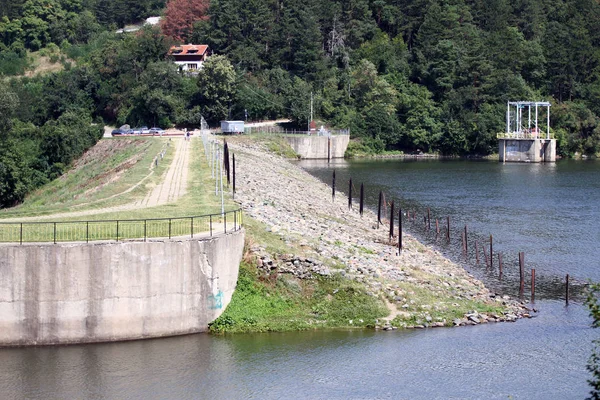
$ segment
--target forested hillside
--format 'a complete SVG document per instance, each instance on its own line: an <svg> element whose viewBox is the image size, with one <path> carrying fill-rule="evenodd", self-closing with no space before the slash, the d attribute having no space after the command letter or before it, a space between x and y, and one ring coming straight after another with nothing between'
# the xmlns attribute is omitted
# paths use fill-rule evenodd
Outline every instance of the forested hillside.
<svg viewBox="0 0 600 400"><path fill-rule="evenodd" d="M7 75L0 80L0 207L18 203L29 190L60 174L79 153L99 139L102 123L197 127L203 115L212 125L227 117L250 120L289 117L302 129L308 124L311 92L314 98L316 118L332 126L350 129L369 151L395 150L435 152L460 155L485 155L497 150L496 133L503 131L507 100L551 100L551 124L562 155L600 154L600 6L596 0L360 0L331 1L307 0L114 0L19 0L0 3L0 74ZM182 75L166 54L171 44L188 42L208 44L213 54L198 77ZM60 53L64 71L27 78L21 76L27 65L28 53L40 50ZM164 16L161 27L147 27L133 34L113 33L119 27L162 12Z"/></svg>

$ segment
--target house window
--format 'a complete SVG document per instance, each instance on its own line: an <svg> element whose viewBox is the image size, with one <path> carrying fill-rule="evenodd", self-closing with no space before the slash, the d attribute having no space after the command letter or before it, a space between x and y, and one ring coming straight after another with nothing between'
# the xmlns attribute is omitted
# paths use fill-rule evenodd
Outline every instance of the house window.
<svg viewBox="0 0 600 400"><path fill-rule="evenodd" d="M187 65L189 71L190 70L194 70L198 69L198 64L195 63L191 63Z"/></svg>

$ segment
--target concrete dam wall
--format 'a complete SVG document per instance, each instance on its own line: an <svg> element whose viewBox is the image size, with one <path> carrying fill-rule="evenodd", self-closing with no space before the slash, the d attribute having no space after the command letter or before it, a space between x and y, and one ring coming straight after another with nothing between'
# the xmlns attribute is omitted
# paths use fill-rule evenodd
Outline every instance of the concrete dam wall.
<svg viewBox="0 0 600 400"><path fill-rule="evenodd" d="M323 136L296 135L298 136L287 136L285 137L289 144L300 157L304 159L322 159L343 158L349 143L350 137L349 135L337 135L329 137Z"/></svg>
<svg viewBox="0 0 600 400"><path fill-rule="evenodd" d="M209 323L220 315L230 301L237 282L238 270L243 251L244 229L212 238L196 239L176 239L150 242L43 244L0 246L0 346L38 345L114 341L167 336L207 331Z"/></svg>

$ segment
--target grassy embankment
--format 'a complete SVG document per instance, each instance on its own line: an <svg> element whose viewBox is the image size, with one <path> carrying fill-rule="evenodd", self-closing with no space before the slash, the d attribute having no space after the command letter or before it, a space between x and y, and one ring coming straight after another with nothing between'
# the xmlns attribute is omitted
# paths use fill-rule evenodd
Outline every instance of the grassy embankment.
<svg viewBox="0 0 600 400"><path fill-rule="evenodd" d="M13 208L2 210L0 217L5 218L31 217L94 210L100 213L87 215L83 218L78 216L57 218L56 221L157 218L197 215L220 212L220 203L212 191L206 189L211 179L200 140L193 140L193 155L190 160L187 194L174 203L153 207L114 212L101 212L102 210L132 203L141 199L162 180L170 164L173 160L175 145L168 145L168 138L116 138L103 139L74 164L66 174L29 195L23 204ZM153 161L162 150L166 151L156 167ZM230 201L226 208L231 210L234 206Z"/></svg>
<svg viewBox="0 0 600 400"><path fill-rule="evenodd" d="M395 296L401 295L409 300L409 307L401 310L392 322L396 327L411 326L441 321L446 325L452 325L452 321L472 311L502 314L503 308L500 304L471 300L457 295L453 288L461 283L459 279L434 276L422 271L414 272L415 282L394 282L396 288L393 293L368 293L373 290L362 283L335 274L329 277L317 277L313 279L300 279L288 274L280 274L275 270L269 273L257 267L257 257L251 250L256 247L263 248L275 259L277 254L293 254L300 257L320 258L312 251L290 237L286 241L280 235L272 233L261 222L245 217L247 240L244 259L241 266L237 287L231 302L223 314L210 326L212 333L223 333L302 330L322 328L362 328L375 326L377 320L388 316L391 310L387 308L386 301L392 303ZM277 136L259 136L250 138L244 136L243 141L257 140L276 153L281 155L296 156L285 148L286 142ZM319 260L334 269L341 267L337 260ZM312 238L303 238L305 243ZM428 282L427 287L419 282Z"/></svg>
<svg viewBox="0 0 600 400"><path fill-rule="evenodd" d="M306 257L304 248L294 241L285 241L279 236L268 231L262 223L246 217L244 221L247 232L246 252L240 270L237 289L230 304L222 316L210 326L213 333L232 332L283 331L323 328L353 328L374 326L376 319L389 315L382 294L374 296L368 293L368 288L363 284L335 274L331 277L320 277L308 280L299 279L287 274L267 273L257 268L255 256L249 249L259 245L273 256L277 254L293 254ZM53 214L76 210L88 210L129 203L144 196L162 177L173 158L174 146L169 146L162 161L152 173L150 166L154 158L165 146L167 139L150 138L106 139L93 150L81 158L67 174L30 195L22 206L2 212L2 218ZM175 217L217 212L220 208L219 201L212 190L214 183L206 161L200 140L193 140L194 154L191 160L188 193L174 204L144 209L67 218L63 220L94 220ZM486 305L453 298L450 292L441 294L432 292L407 283L400 283L398 289L416 301L410 306L415 309L435 301L454 306L428 312L432 317L447 320L461 316L469 310L494 311ZM296 156L282 137L260 137L243 140L258 140L275 153L293 158ZM418 323L416 316L408 320L397 319L394 323L399 326ZM236 208L235 204L228 199L227 209ZM334 267L334 260L320 260Z"/></svg>

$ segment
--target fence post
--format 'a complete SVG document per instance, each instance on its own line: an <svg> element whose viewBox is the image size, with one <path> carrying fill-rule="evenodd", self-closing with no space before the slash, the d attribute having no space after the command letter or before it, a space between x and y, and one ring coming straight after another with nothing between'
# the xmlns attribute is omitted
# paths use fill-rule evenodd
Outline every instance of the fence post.
<svg viewBox="0 0 600 400"><path fill-rule="evenodd" d="M502 280L503 272L503 267L502 254L500 253L498 254L499 270L499 280Z"/></svg>
<svg viewBox="0 0 600 400"><path fill-rule="evenodd" d="M465 240L465 253L467 256L468 258L468 229L466 224L464 228Z"/></svg>
<svg viewBox="0 0 600 400"><path fill-rule="evenodd" d="M447 216L447 240L450 241L450 218L451 217Z"/></svg>
<svg viewBox="0 0 600 400"><path fill-rule="evenodd" d="M524 293L524 252L519 252L519 265L520 281L519 292L519 296L522 297Z"/></svg>
<svg viewBox="0 0 600 400"><path fill-rule="evenodd" d="M212 231L212 215L213 214L209 215L209 228L211 238L213 236Z"/></svg>
<svg viewBox="0 0 600 400"><path fill-rule="evenodd" d="M89 221L86 221L86 243L89 243Z"/></svg>
<svg viewBox="0 0 600 400"><path fill-rule="evenodd" d="M56 243L56 222L53 223L53 227L54 233L53 231L54 241L53 239L55 245Z"/></svg>
<svg viewBox="0 0 600 400"><path fill-rule="evenodd" d="M394 234L394 202L393 199L391 204L390 221L390 225L389 234L390 240L393 238Z"/></svg>
<svg viewBox="0 0 600 400"><path fill-rule="evenodd" d="M378 229L381 222L381 209L383 197L383 193L380 189L379 197L378 208L377 219Z"/></svg>
<svg viewBox="0 0 600 400"><path fill-rule="evenodd" d="M493 235L490 235L490 268L493 268Z"/></svg>
<svg viewBox="0 0 600 400"><path fill-rule="evenodd" d="M147 234L147 221L145 218L144 223L144 242L146 242Z"/></svg>
<svg viewBox="0 0 600 400"><path fill-rule="evenodd" d="M570 277L568 273L566 276L566 290L565 294L566 296L565 298L566 302L566 306L570 305L569 304L569 299L570 295L569 284Z"/></svg>
<svg viewBox="0 0 600 400"><path fill-rule="evenodd" d="M22 245L23 239L23 223L20 223L20 245Z"/></svg>
<svg viewBox="0 0 600 400"><path fill-rule="evenodd" d="M398 249L399 255L401 254L403 246L402 239L402 210L400 207L399 211L398 216L399 214L398 234L399 240Z"/></svg>
<svg viewBox="0 0 600 400"><path fill-rule="evenodd" d="M360 192L360 198L359 209L359 213L362 217L363 214L364 206L364 185L365 184L361 183Z"/></svg>
<svg viewBox="0 0 600 400"><path fill-rule="evenodd" d="M224 233L227 233L227 213L223 213L224 221Z"/></svg>
<svg viewBox="0 0 600 400"><path fill-rule="evenodd" d="M431 224L430 213L430 209L428 206L427 211L427 216L428 230L431 230Z"/></svg>
<svg viewBox="0 0 600 400"><path fill-rule="evenodd" d="M194 232L193 228L194 230L193 221L193 217L190 217L190 221L191 235L192 240L194 236Z"/></svg>
<svg viewBox="0 0 600 400"><path fill-rule="evenodd" d="M234 214L234 231L237 231L238 230L237 225L237 211L234 211L233 216Z"/></svg>
<svg viewBox="0 0 600 400"><path fill-rule="evenodd" d="M537 270L533 269L531 271L531 303L534 303L535 301L535 285L536 271Z"/></svg>
<svg viewBox="0 0 600 400"><path fill-rule="evenodd" d="M170 217L169 219L169 223L168 236L170 240L171 238L171 223L172 221Z"/></svg>
<svg viewBox="0 0 600 400"><path fill-rule="evenodd" d="M348 200L348 208L351 209L352 209L352 180L350 177L349 181L349 185Z"/></svg>
<svg viewBox="0 0 600 400"><path fill-rule="evenodd" d="M119 220L117 220L116 223L116 240L118 243L119 239Z"/></svg>
<svg viewBox="0 0 600 400"><path fill-rule="evenodd" d="M235 200L236 186L236 171L235 154L232 154L232 161L233 163L232 168L233 166L232 176L233 180L232 181L232 189L233 197Z"/></svg>
<svg viewBox="0 0 600 400"><path fill-rule="evenodd" d="M332 178L332 201L336 200L335 199L335 194L336 176L336 172L334 168Z"/></svg>

